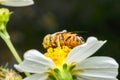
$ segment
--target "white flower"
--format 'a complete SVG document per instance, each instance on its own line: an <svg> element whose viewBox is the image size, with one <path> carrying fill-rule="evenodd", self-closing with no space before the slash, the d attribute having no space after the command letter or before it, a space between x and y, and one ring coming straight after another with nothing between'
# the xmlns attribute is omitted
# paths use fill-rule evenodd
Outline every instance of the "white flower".
<svg viewBox="0 0 120 80"><path fill-rule="evenodd" d="M19 7L32 5L34 4L34 1L32 0L0 0L0 4L7 6Z"/></svg>
<svg viewBox="0 0 120 80"><path fill-rule="evenodd" d="M79 80L117 80L116 76L118 75L118 65L116 61L112 58L108 57L88 57L90 56L96 52L106 41L99 41L94 37L89 37L86 42L85 44L78 46L72 49L66 58L66 64L68 65L73 63L75 64L74 71L75 72L74 75L78 77L76 78ZM20 64L15 66L16 69L22 72L25 72L36 73L24 79L25 80L45 80L47 79L50 72L49 68L50 69L52 69L56 68L53 61L49 58L45 56L41 53L38 51L33 49L26 52L24 56L24 61ZM66 78L65 80L67 80Z"/></svg>

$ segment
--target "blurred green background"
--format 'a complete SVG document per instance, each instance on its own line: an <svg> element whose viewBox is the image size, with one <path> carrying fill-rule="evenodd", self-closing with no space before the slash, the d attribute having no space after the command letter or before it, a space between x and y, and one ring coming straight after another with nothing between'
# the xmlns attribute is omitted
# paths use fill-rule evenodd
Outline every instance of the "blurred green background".
<svg viewBox="0 0 120 80"><path fill-rule="evenodd" d="M107 40L107 43L98 51L97 51L95 55L100 56L108 56L113 57L119 64L120 62L120 33L120 28L119 30L120 24L120 0L35 0L35 5L27 7L14 8L12 7L0 6L0 7L4 7L8 8L15 13L12 14L12 15L7 27L8 31L11 35L11 39L14 45L22 58L24 52L30 49L37 49L44 53L45 51L42 46L42 41L45 35L49 33L53 33L57 31L61 31L65 29L69 31L83 32L80 34L86 37L84 38L91 36L95 36L100 40ZM0 41L0 64L3 65L8 62L10 67L13 67L13 64L17 62L15 60L13 57L10 53L11 53L1 38Z"/></svg>

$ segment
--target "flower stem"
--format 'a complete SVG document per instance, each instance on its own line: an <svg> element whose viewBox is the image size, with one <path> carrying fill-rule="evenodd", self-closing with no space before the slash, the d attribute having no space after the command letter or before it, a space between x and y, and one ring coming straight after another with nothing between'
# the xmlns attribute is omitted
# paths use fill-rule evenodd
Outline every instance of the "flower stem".
<svg viewBox="0 0 120 80"><path fill-rule="evenodd" d="M13 45L10 39L10 37L7 31L6 26L9 20L10 16L10 15L13 13L8 10L10 9L4 8L0 8L0 36L4 41L5 42L12 53L12 54L15 58L18 63L21 63L22 61L16 50ZM29 76L29 73L25 73L26 76Z"/></svg>
<svg viewBox="0 0 120 80"><path fill-rule="evenodd" d="M4 33L0 31L0 35L1 37L5 42L12 53L12 54L18 63L21 63L22 61L16 50L13 45L10 39L10 37L8 33L6 32L8 31L4 31ZM25 75L28 76L31 74L25 72Z"/></svg>
<svg viewBox="0 0 120 80"><path fill-rule="evenodd" d="M10 39L9 34L5 31L4 35L3 33L0 33L2 38L5 42L12 53L18 63L21 63L22 61L14 47Z"/></svg>

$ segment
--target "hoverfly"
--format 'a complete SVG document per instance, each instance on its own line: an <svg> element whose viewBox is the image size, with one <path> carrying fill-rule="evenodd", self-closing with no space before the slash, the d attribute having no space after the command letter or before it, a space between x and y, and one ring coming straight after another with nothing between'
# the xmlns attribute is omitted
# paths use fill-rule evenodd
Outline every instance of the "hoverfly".
<svg viewBox="0 0 120 80"><path fill-rule="evenodd" d="M82 36L78 36L76 33L72 32L68 32L65 30L51 34L46 35L43 40L43 47L46 48L52 47L63 46L67 46L71 48L76 47L74 46L80 45L84 43L85 43L84 38Z"/></svg>
<svg viewBox="0 0 120 80"><path fill-rule="evenodd" d="M34 1L32 0L0 0L0 4L3 5L7 6L20 7L25 6L29 6L34 4Z"/></svg>

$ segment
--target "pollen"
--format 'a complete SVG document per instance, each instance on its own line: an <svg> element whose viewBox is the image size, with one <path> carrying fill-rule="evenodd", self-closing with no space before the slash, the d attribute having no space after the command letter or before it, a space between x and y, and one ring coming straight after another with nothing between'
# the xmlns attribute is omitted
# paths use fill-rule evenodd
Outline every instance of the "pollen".
<svg viewBox="0 0 120 80"><path fill-rule="evenodd" d="M51 58L55 64L55 66L61 66L66 62L66 58L71 49L72 48L70 48L66 46L61 46L63 47L58 47L54 48L52 47L48 48L46 53L44 55L47 57Z"/></svg>

